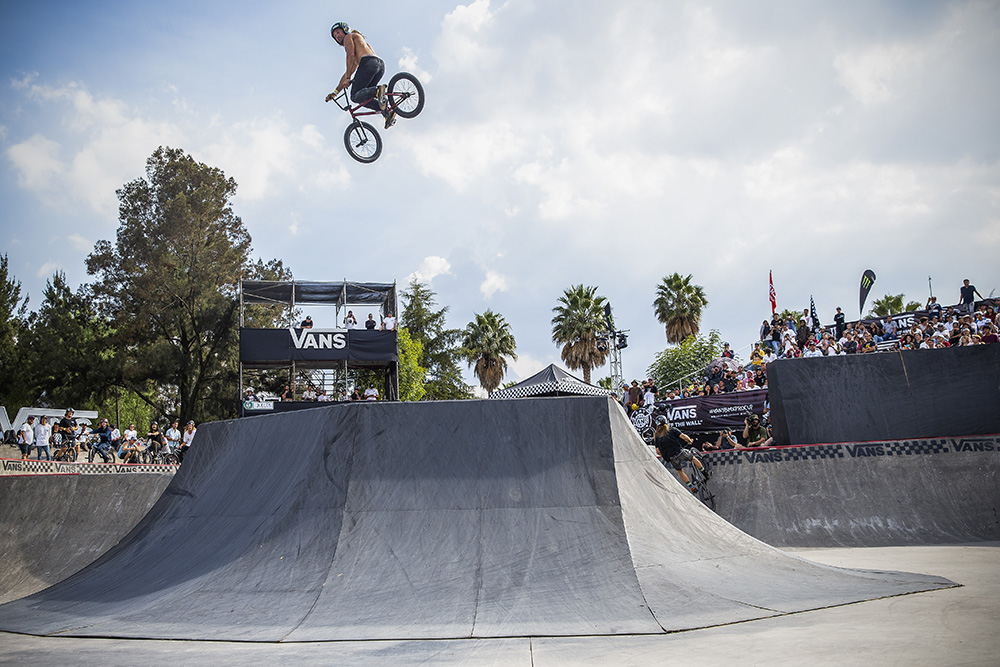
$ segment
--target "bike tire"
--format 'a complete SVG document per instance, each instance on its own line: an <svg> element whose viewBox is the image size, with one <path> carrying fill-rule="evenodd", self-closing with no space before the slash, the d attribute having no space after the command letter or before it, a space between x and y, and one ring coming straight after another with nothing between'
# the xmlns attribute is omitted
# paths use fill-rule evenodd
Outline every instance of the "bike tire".
<svg viewBox="0 0 1000 667"><path fill-rule="evenodd" d="M407 119L415 118L423 109L425 97L421 82L413 75L406 72L399 72L390 79L388 86L388 96L398 116Z"/></svg>
<svg viewBox="0 0 1000 667"><path fill-rule="evenodd" d="M696 487L696 494L699 500L711 510L715 511L715 496L709 488L707 479L701 470L694 466L693 461L690 465L690 475ZM699 458L703 466L707 466L703 459Z"/></svg>
<svg viewBox="0 0 1000 667"><path fill-rule="evenodd" d="M347 127L344 136L345 146L350 156L361 163L371 163L378 159L382 150L382 141L380 136L373 126L357 119Z"/></svg>
<svg viewBox="0 0 1000 667"><path fill-rule="evenodd" d="M170 453L165 455L164 460L165 464L174 465L180 464L178 458L174 453Z"/></svg>
<svg viewBox="0 0 1000 667"><path fill-rule="evenodd" d="M96 453L93 447L92 447L88 449L87 459L89 463L93 463L95 458Z"/></svg>

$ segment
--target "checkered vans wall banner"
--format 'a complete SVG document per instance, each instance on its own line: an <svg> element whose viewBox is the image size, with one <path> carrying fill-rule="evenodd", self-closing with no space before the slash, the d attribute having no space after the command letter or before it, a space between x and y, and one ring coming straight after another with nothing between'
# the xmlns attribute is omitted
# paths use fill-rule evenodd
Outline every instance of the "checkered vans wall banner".
<svg viewBox="0 0 1000 667"><path fill-rule="evenodd" d="M179 467L175 465L133 464L73 463L64 462L14 459L0 458L0 476L11 475L38 474L132 474L155 473L172 473Z"/></svg>
<svg viewBox="0 0 1000 667"><path fill-rule="evenodd" d="M853 458L876 456L885 457L900 457L934 455L960 455L965 452L996 452L1000 457L1000 436L974 436L961 438L943 438L807 445L718 451L704 453L711 465L737 465L761 463L778 463L789 461Z"/></svg>

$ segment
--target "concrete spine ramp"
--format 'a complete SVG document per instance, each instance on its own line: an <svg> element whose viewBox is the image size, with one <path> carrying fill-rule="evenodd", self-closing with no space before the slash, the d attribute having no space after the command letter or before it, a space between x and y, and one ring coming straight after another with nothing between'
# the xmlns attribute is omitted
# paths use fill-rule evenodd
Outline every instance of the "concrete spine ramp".
<svg viewBox="0 0 1000 667"><path fill-rule="evenodd" d="M113 546L138 523L168 485L172 475L143 473L127 475L25 475L0 479L0 578L0 602L7 602L34 593L60 581L88 565Z"/></svg>
<svg viewBox="0 0 1000 667"><path fill-rule="evenodd" d="M36 595L0 607L0 630L37 634L265 641L296 641L660 633L747 620L954 585L936 576L834 569L786 555L737 530L699 504L649 453L618 406L605 397L425 403L355 404L203 425L198 444L153 509L120 544L82 572Z"/></svg>
<svg viewBox="0 0 1000 667"><path fill-rule="evenodd" d="M732 450L707 454L716 474L712 481L718 514L742 530L774 546L853 547L957 543L1000 540L1000 436L971 436L965 437L884 441L784 447L766 450Z"/></svg>

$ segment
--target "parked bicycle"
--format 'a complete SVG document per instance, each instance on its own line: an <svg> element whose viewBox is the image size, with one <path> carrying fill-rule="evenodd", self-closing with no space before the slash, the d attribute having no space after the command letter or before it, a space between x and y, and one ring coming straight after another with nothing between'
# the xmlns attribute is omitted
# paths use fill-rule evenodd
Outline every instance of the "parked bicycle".
<svg viewBox="0 0 1000 667"><path fill-rule="evenodd" d="M345 131L344 140L347 151L352 158L363 163L371 163L378 159L382 150L382 140L377 130L370 124L361 120L360 117L382 114L365 106L375 98L368 98L352 107L346 88L338 89L328 97L328 101L333 101L344 111L350 113L352 121ZM412 119L422 111L424 104L424 92L421 84L415 76L406 72L399 72L390 79L387 88L387 111L405 119Z"/></svg>
<svg viewBox="0 0 1000 667"><path fill-rule="evenodd" d="M169 444L159 443L152 439L148 439L144 447L139 454L139 462L149 464L171 464L175 465L179 463L178 457L172 450Z"/></svg>
<svg viewBox="0 0 1000 667"><path fill-rule="evenodd" d="M74 437L65 438L60 434L58 438L54 438L55 446L53 447L52 460L56 461L75 462L78 456L78 448Z"/></svg>
<svg viewBox="0 0 1000 667"><path fill-rule="evenodd" d="M115 463L115 453L113 448L109 442L105 442L101 440L100 436L92 435L87 439L88 449L88 462L93 462L97 456L100 456L104 463Z"/></svg>

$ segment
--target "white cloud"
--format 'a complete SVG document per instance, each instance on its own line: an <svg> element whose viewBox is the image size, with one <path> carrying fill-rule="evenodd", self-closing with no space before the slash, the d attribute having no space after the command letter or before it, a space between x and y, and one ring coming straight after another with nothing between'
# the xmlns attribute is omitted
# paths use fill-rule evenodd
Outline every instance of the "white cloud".
<svg viewBox="0 0 1000 667"><path fill-rule="evenodd" d="M65 167L59 159L60 148L59 144L40 135L34 135L29 139L15 145L8 149L7 154L17 171L19 185L37 194L45 194L55 187L53 180L65 171Z"/></svg>
<svg viewBox="0 0 1000 667"><path fill-rule="evenodd" d="M312 127L306 128L301 135L295 136L284 121L274 118L259 118L221 128L217 140L202 148L198 159L220 167L239 183L239 196L250 201L258 201L274 193L277 186L276 181L282 178L294 178L301 148L315 145L317 131Z"/></svg>
<svg viewBox="0 0 1000 667"><path fill-rule="evenodd" d="M492 270L488 271L485 279L480 286L480 291L485 298L489 299L496 291L507 292L508 286L506 277Z"/></svg>
<svg viewBox="0 0 1000 667"><path fill-rule="evenodd" d="M834 60L834 66L838 74L838 80L857 101L866 106L874 106L888 103L893 98L893 83L900 70L907 67L912 67L919 63L921 54L918 50L906 48L899 45L879 45L865 49L839 54Z"/></svg>
<svg viewBox="0 0 1000 667"><path fill-rule="evenodd" d="M467 5L460 5L444 17L441 34L435 46L435 56L442 70L450 72L475 72L484 66L484 62L499 57L499 51L487 45L486 40L488 31L493 19L489 0L475 0Z"/></svg>
<svg viewBox="0 0 1000 667"><path fill-rule="evenodd" d="M77 233L70 234L67 239L72 247L81 252L86 253L93 251L95 243Z"/></svg>
<svg viewBox="0 0 1000 667"><path fill-rule="evenodd" d="M28 89L30 98L40 103L45 110L53 109L65 118L69 132L64 146L49 137L37 135L10 148L8 154L19 173L19 184L51 204L65 208L76 208L81 201L93 212L106 216L113 215L117 207L115 192L122 184L141 174L142 164L158 145L174 143L182 139L183 133L171 123L146 119L130 111L123 102L112 99L95 99L81 84L73 83L57 88L32 83L33 76L12 84L14 89Z"/></svg>
<svg viewBox="0 0 1000 667"><path fill-rule="evenodd" d="M428 256L423 261L418 269L407 277L407 283L412 282L414 279L422 283L429 283L436 277L440 275L449 275L451 272L451 265L446 259L438 256Z"/></svg>
<svg viewBox="0 0 1000 667"><path fill-rule="evenodd" d="M64 270L61 264L55 261L47 261L40 266L36 272L36 278L46 278L57 272L55 271Z"/></svg>
<svg viewBox="0 0 1000 667"><path fill-rule="evenodd" d="M419 79L422 84L428 84L433 78L431 74L420 66L418 62L418 57L416 53L408 47L403 47L403 55L399 58L398 65L400 70L412 73Z"/></svg>

